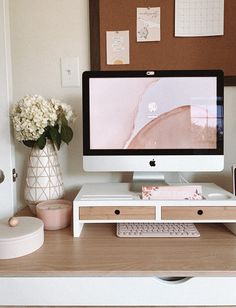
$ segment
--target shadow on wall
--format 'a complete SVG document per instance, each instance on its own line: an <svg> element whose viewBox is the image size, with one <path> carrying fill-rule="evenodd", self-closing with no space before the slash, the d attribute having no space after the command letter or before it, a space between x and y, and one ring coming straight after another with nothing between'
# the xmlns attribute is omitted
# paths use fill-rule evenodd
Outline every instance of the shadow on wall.
<svg viewBox="0 0 236 308"><path fill-rule="evenodd" d="M63 197L67 200L69 200L73 201L77 195L81 188L81 185L79 185L75 188L73 188L67 189L65 192L65 196Z"/></svg>
<svg viewBox="0 0 236 308"><path fill-rule="evenodd" d="M205 182L214 183L217 185L230 192L233 192L232 185L232 179L231 170L225 170L221 172L209 173L203 174L205 173L193 174L191 180L193 182Z"/></svg>

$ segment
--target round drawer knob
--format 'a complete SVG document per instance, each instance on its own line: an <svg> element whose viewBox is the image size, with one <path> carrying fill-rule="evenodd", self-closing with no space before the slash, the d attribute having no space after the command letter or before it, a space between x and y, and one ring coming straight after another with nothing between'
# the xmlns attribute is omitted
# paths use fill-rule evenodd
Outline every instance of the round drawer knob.
<svg viewBox="0 0 236 308"><path fill-rule="evenodd" d="M0 168L0 184L4 181L5 177L5 176L2 170Z"/></svg>
<svg viewBox="0 0 236 308"><path fill-rule="evenodd" d="M203 210L198 210L197 214L200 215L204 214L203 213Z"/></svg>
<svg viewBox="0 0 236 308"><path fill-rule="evenodd" d="M120 213L120 210L117 209L113 212L117 215L121 214Z"/></svg>

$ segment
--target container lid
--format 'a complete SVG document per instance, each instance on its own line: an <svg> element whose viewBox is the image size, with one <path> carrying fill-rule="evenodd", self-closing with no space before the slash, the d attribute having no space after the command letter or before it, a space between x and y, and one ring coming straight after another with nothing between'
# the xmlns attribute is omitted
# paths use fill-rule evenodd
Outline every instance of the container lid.
<svg viewBox="0 0 236 308"><path fill-rule="evenodd" d="M9 226L8 221L8 219L4 219L0 220L0 244L1 242L10 241L15 241L20 240L33 236L39 232L43 229L43 223L40 219L33 217L26 217L22 216L24 217L17 217L18 221L18 224L14 227Z"/></svg>
<svg viewBox="0 0 236 308"><path fill-rule="evenodd" d="M33 217L17 217L19 223L14 227L9 226L7 218L0 220L0 259L10 259L20 257L31 253L35 251L40 248L43 244L44 240L44 227L43 223L40 219Z"/></svg>

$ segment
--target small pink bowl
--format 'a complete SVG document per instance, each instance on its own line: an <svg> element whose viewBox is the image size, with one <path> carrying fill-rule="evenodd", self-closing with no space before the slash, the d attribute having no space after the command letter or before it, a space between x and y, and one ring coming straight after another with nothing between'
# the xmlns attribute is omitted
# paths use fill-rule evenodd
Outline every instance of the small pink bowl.
<svg viewBox="0 0 236 308"><path fill-rule="evenodd" d="M72 202L67 200L59 199L61 200L51 200L45 201L38 203L36 207L36 211L37 217L41 219L44 223L44 229L47 230L57 230L62 229L70 225L71 221L72 211Z"/></svg>

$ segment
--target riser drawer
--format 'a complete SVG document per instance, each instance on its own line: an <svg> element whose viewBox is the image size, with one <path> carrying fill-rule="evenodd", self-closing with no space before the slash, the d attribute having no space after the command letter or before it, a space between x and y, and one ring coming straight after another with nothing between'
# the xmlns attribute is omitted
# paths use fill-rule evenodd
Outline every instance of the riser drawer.
<svg viewBox="0 0 236 308"><path fill-rule="evenodd" d="M137 220L154 220L156 217L156 211L155 207L147 206L92 206L88 206L84 207L80 207L79 210L79 219L82 220Z"/></svg>
<svg viewBox="0 0 236 308"><path fill-rule="evenodd" d="M212 206L211 207L207 206L200 207L198 206L163 206L161 210L161 218L164 220L217 220L221 220L223 221L236 219L236 207L227 206L223 207L219 206L220 207Z"/></svg>

